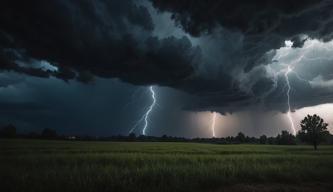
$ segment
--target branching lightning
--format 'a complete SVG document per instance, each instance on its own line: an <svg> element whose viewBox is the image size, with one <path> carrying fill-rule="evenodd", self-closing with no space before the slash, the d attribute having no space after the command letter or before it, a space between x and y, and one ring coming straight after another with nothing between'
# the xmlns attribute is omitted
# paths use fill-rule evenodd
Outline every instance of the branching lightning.
<svg viewBox="0 0 333 192"><path fill-rule="evenodd" d="M156 103L155 93L153 87L154 86L150 86L150 89L149 87L151 94L151 96L153 101L148 110L144 116L144 120L145 122L142 132L143 135L146 135L146 130L148 126L148 121L149 115L153 109Z"/></svg>
<svg viewBox="0 0 333 192"><path fill-rule="evenodd" d="M282 73L283 73L285 78L287 90L286 94L287 96L287 101L288 109L287 116L291 126L291 128L294 134L296 134L296 131L295 126L292 119L291 112L292 109L290 99L291 85L289 80L289 76L292 72L298 80L303 81L307 83L310 81L308 80L303 78L295 71L296 65L300 64L303 61L312 62L317 61L321 62L322 61L329 61L333 59L331 56L324 56L312 57L306 56L311 53L316 46L317 48L320 42L312 40L308 40L302 48L303 50L298 57L295 58L287 63L281 63L280 62L280 59L284 58L288 59L289 54L292 49L293 42L291 41L285 41L285 47L280 50L279 54L274 60L279 62L280 64L287 67L276 73L273 73L275 81L276 83L276 77ZM320 48L325 50L326 51L331 53L332 49L323 47L324 46L320 46ZM275 83L274 89L276 88L276 84Z"/></svg>
<svg viewBox="0 0 333 192"><path fill-rule="evenodd" d="M146 135L146 131L148 127L149 122L149 118L150 114L151 113L153 109L156 104L155 90L154 89L152 85L151 87L150 85L149 90L151 94L152 102L148 109L143 115L135 124L131 130L128 132L131 133L136 129L136 127L142 123L142 121L144 121L144 125L142 130L142 134L145 135Z"/></svg>
<svg viewBox="0 0 333 192"><path fill-rule="evenodd" d="M213 112L212 121L211 128L212 132L212 136L215 138L216 137L215 132L216 119L217 115L216 112Z"/></svg>
<svg viewBox="0 0 333 192"><path fill-rule="evenodd" d="M296 131L294 123L291 116L291 111L290 98L290 94L291 88L288 75L289 75L290 72L292 72L292 69L289 65L288 67L284 75L285 75L285 79L287 84L287 98L288 110L287 114L292 130L294 134L295 135L296 135Z"/></svg>

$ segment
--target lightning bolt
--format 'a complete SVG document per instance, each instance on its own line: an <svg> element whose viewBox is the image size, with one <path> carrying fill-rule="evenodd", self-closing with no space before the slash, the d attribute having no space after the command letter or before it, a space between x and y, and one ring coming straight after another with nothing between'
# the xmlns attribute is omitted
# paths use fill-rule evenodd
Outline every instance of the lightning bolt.
<svg viewBox="0 0 333 192"><path fill-rule="evenodd" d="M146 135L146 131L148 127L149 122L149 118L150 114L151 113L153 109L156 104L155 90L154 89L152 85L151 87L150 85L149 90L151 94L152 102L148 109L139 120L135 123L133 127L129 132L130 133L132 133L141 122L144 121L144 125L142 130L142 134L145 135Z"/></svg>
<svg viewBox="0 0 333 192"><path fill-rule="evenodd" d="M215 138L216 137L215 132L216 118L217 115L216 112L213 112L212 121L211 128L212 132L212 136Z"/></svg>
<svg viewBox="0 0 333 192"><path fill-rule="evenodd" d="M153 101L148 110L145 114L144 117L145 124L144 125L142 132L143 135L146 135L146 130L148 126L148 119L150 114L154 107L156 103L155 92L152 85L151 87L150 85L150 89L149 87L151 94L151 96Z"/></svg>
<svg viewBox="0 0 333 192"><path fill-rule="evenodd" d="M285 80L287 85L287 93L286 91L288 109L287 116L290 123L291 129L293 131L294 135L296 135L296 131L294 123L292 119L291 112L290 95L291 89L291 85L289 79L289 73L293 73L297 79L301 80L302 81L307 82L309 81L305 79L300 76L297 72L293 70L296 66L296 65L300 63L304 60L305 61L321 61L325 60L329 61L332 60L332 57L323 56L321 57L310 57L306 56L309 51L311 51L310 48L314 47L316 42L314 41L309 41L311 42L307 44L309 45L303 47L304 52L301 54L291 62L292 64L285 65L287 65L287 69L281 71L274 75L274 79L276 79L276 75L279 75L280 73L284 73ZM290 51L292 48L293 42L289 41L285 41L286 46L283 52L275 59L279 62L280 59L288 56ZM332 49L331 49L323 47L326 51L332 51ZM284 62L280 64L284 65ZM274 86L275 90L276 86Z"/></svg>
<svg viewBox="0 0 333 192"><path fill-rule="evenodd" d="M294 135L296 135L296 131L294 123L292 119L291 112L290 98L290 94L291 88L288 75L290 75L288 74L294 70L289 66L288 67L284 75L285 77L285 79L287 83L287 89L288 87L286 94L287 94L287 98L288 110L287 115L291 126L292 132L293 130Z"/></svg>

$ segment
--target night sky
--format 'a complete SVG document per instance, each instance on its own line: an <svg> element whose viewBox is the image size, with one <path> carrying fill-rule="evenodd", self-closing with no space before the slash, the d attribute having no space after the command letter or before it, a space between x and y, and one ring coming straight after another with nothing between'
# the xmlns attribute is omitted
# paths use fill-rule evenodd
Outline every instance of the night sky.
<svg viewBox="0 0 333 192"><path fill-rule="evenodd" d="M39 132L45 128L55 129L59 134L78 135L107 136L120 134L127 135L132 129L137 135L142 134L147 119L146 135L160 136L164 134L175 136L192 137L222 137L235 135L240 131L251 136L267 135L274 136L285 129L292 133L299 130L299 123L306 114L319 114L327 123L332 134L333 125L333 0L281 0L277 1L245 0L217 0L213 1L193 0L59 0L55 1L35 0L26 1L14 0L2 0L0 4L0 125L14 124L20 132ZM156 102L154 104L150 87L155 93ZM214 135L212 125L216 111Z"/></svg>

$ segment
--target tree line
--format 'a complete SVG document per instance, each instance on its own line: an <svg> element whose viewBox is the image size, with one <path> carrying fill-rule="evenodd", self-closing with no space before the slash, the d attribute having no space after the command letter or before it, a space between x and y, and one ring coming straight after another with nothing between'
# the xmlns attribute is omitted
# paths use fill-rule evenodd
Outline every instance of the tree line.
<svg viewBox="0 0 333 192"><path fill-rule="evenodd" d="M327 128L328 124L324 122L322 118L315 114L316 115L307 115L301 122L301 129L295 136L286 130L281 131L281 133L274 137L268 137L265 135L258 137L250 137L241 132L239 132L236 136L232 136L217 138L192 138L192 139L181 137L176 137L164 135L160 137L152 136L147 136L141 135L137 136L133 133L126 136L119 135L115 136L105 137L79 136L74 136L58 135L56 130L47 128L40 133L17 134L15 125L9 124L11 125L6 125L0 128L0 138L21 138L44 139L76 140L91 141L95 141L99 140L104 141L124 141L128 142L132 141L145 142L193 142L204 143L227 144L260 144L283 145L309 144L313 145L316 151L318 144L333 144L333 135L328 132Z"/></svg>

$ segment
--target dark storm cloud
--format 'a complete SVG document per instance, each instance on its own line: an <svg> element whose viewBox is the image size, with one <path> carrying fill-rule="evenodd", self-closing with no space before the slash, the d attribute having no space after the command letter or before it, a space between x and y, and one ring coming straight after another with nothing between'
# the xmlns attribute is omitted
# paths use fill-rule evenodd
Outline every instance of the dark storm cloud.
<svg viewBox="0 0 333 192"><path fill-rule="evenodd" d="M318 30L321 22L322 22L322 30L324 27L324 23L329 20L330 12L330 1L320 0L305 0L301 2L284 0L278 1L246 0L218 0L214 1L186 0L152 0L153 4L161 10L173 12L173 17L183 28L194 36L198 36L206 32L210 32L219 25L233 30L237 30L249 35L261 35L271 33L283 34L305 32L312 30ZM309 14L313 15L313 20L309 21L303 20L309 18ZM293 23L295 25L300 25L301 28L293 27L289 25ZM319 12L321 10L321 14L314 14Z"/></svg>
<svg viewBox="0 0 333 192"><path fill-rule="evenodd" d="M26 111L33 112L40 111L44 111L48 108L46 106L39 104L41 103L24 102L18 103L2 102L1 101L0 106L1 113L5 112L16 111Z"/></svg>
<svg viewBox="0 0 333 192"><path fill-rule="evenodd" d="M248 71L256 64L258 59L267 51L281 47L285 39L291 39L295 41L294 46L300 46L304 43L304 39L300 38L299 35L306 34L310 37L328 40L332 39L332 14L333 3L329 0L316 0L294 1L286 0L276 1L248 0L218 0L214 1L186 0L152 0L154 6L163 11L168 11L172 13L172 17L183 29L194 36L200 36L204 34L211 33L218 27L222 27L231 31L240 32L244 37L243 56L253 57L244 69Z"/></svg>
<svg viewBox="0 0 333 192"><path fill-rule="evenodd" d="M48 76L43 74L38 74L39 71L24 70L15 66L14 62L5 51L11 49L35 59L46 60L58 66L60 71L56 76L60 78L69 79L76 77L74 72L88 71L94 75L102 77L117 77L135 84L157 83L162 84L173 84L193 74L192 58L199 53L185 37L180 39L172 37L165 39L158 39L151 35L154 26L149 13L145 7L138 5L132 1L103 0L95 1L84 0L80 1L52 1L48 2L39 0L29 1L1 1L0 6L0 46L2 50L1 57L1 69L12 69L19 72L36 74L38 76Z"/></svg>
<svg viewBox="0 0 333 192"><path fill-rule="evenodd" d="M166 11L171 13L173 19L183 30L200 39L213 36L212 50L220 50L218 54L209 56L221 59L217 69L219 76L229 73L232 85L224 88L234 87L233 91L220 94L217 90L215 96L205 95L206 99L195 104L193 106L205 109L204 105L212 108L220 106L222 111L240 110L245 109L250 105L255 105L264 102L269 109L286 110L286 83L283 73L275 77L267 71L266 65L273 64L272 60L276 52L270 51L284 46L285 40L292 40L294 48L302 47L307 39L315 38L326 42L332 39L332 30L333 2L328 0L319 0L293 1L285 0L279 1L241 0L194 1L184 0L152 0L154 6L161 11ZM294 99L293 103L295 108L324 103L332 101L332 90L315 89L306 82L291 77L293 89L291 93ZM323 71L322 75L329 73L327 66ZM309 73L316 71L313 64ZM201 46L204 50L207 43L205 41ZM227 99L223 97L229 94L233 96ZM220 46L226 44L227 48ZM225 53L227 57L222 57ZM323 56L318 53L318 57Z"/></svg>
<svg viewBox="0 0 333 192"><path fill-rule="evenodd" d="M197 98L183 108L190 110L216 110L222 112L229 112L246 109L250 106L264 103L270 109L286 110L285 97L285 88L286 84L283 74L276 77L267 68L280 61L272 61L277 52L275 49L282 47L287 39L292 39L294 48L303 46L308 38L316 38L326 41L332 40L333 30L332 13L333 4L331 0L279 1L243 0L219 0L215 1L187 0L151 0L152 6L146 1L122 0L98 0L94 1L84 0L79 1L71 0L47 1L38 0L28 1L11 0L0 2L0 70L13 71L39 77L47 77L54 76L67 81L75 79L85 83L92 81L95 77L117 78L138 85L156 84L168 86L189 92ZM315 94L310 94L314 90L309 82L303 82L291 77L296 89L292 93L297 102L295 108L314 104L311 99L315 96L322 98L317 100L316 104L331 101L331 91L318 88ZM42 70L33 64L44 60L57 67L59 70ZM163 23L168 23L170 34L164 32ZM167 13L171 14L171 19L160 15ZM8 81L1 86L6 86L12 82ZM327 73L324 78L333 77ZM309 81L318 76L316 73ZM177 25L173 27L173 20Z"/></svg>

